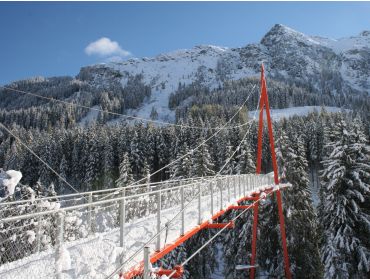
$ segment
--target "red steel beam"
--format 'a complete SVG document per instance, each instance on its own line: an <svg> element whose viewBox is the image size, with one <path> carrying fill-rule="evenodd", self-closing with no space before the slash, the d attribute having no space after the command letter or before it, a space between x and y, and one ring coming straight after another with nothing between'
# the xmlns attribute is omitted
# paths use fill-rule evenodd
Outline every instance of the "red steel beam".
<svg viewBox="0 0 370 280"><path fill-rule="evenodd" d="M282 236L282 244L284 257L285 269L285 274L287 279L291 279L292 277L290 269L290 264L288 252L287 247L286 237L285 226L284 216L283 212L282 203L281 194L280 190L277 190L276 195L278 207L279 217L281 234Z"/></svg>
<svg viewBox="0 0 370 280"><path fill-rule="evenodd" d="M200 231L206 228L207 228L207 226L211 224L209 221L206 221L196 227L195 227L187 232L182 236L179 237L174 243L166 245L161 251L153 253L155 254L150 257L150 263L154 263L163 257L189 239ZM126 273L122 276L126 279L130 279L140 275L143 273L143 263L141 262L140 264L132 268ZM211 220L215 220L221 216L226 213L227 210L221 210L211 218L213 219Z"/></svg>
<svg viewBox="0 0 370 280"><path fill-rule="evenodd" d="M231 210L244 210L249 208L251 206L247 205L241 205L235 206L237 205L233 205L228 208Z"/></svg>
<svg viewBox="0 0 370 280"><path fill-rule="evenodd" d="M225 227L231 229L232 229L236 226L235 225L233 221L231 221L227 223L215 223L209 224L205 227L208 229L221 229Z"/></svg>
<svg viewBox="0 0 370 280"><path fill-rule="evenodd" d="M165 269L161 268L156 273L159 277L166 276L170 276L175 270L175 273L170 278L179 279L183 277L184 270L182 266L178 265L176 267L175 265L173 270L169 269Z"/></svg>
<svg viewBox="0 0 370 280"><path fill-rule="evenodd" d="M264 70L264 66L262 64L261 69L261 91L259 103L259 110L260 110L259 114L259 118L258 137L257 158L256 170L256 174L260 174L261 172L262 152L263 129L263 110L265 101L263 91Z"/></svg>
<svg viewBox="0 0 370 280"><path fill-rule="evenodd" d="M265 78L263 78L263 85L264 103L266 107L265 109L266 111L268 129L270 146L270 149L272 160L274 175L274 180L276 185L279 184L278 171L276 156L274 144L274 139L272 125L271 117L267 91L267 87Z"/></svg>
<svg viewBox="0 0 370 280"><path fill-rule="evenodd" d="M190 230L183 235L178 238L175 242L167 245L160 251L153 254L150 258L150 263L154 263L166 255L180 245L202 230L211 227L216 224L211 224L208 220ZM133 267L127 272L121 275L120 274L120 278L129 279L142 275L144 266L142 261L139 264ZM221 210L217 213L211 218L213 221L216 220L227 212L232 210L236 207L242 207L246 209L251 206L239 206L231 205L225 209ZM267 196L274 192L272 187L265 189ZM240 202L250 200L251 196L247 196L239 199ZM256 192L251 195L258 193ZM228 224L231 222L227 223Z"/></svg>
<svg viewBox="0 0 370 280"><path fill-rule="evenodd" d="M256 168L256 173L260 174L261 170L262 152L263 126L263 109L265 105L267 121L269 138L271 157L273 166L274 176L274 181L277 186L279 184L278 171L275 149L274 144L274 139L271 119L270 110L267 91L267 86L264 74L264 67L262 63L261 68L261 86L260 107L258 137L257 163ZM287 247L285 227L284 216L282 206L282 202L280 190L277 190L277 199L279 218L282 241L283 252L284 258L285 272L286 278L290 279L291 277L289 257ZM254 265L256 254L256 240L253 239L258 237L253 235L252 245L252 249L251 264ZM254 226L257 225L258 218L256 217L257 211L255 208L255 215L253 230L258 230L254 228ZM254 279L254 272L255 268L252 268L250 277Z"/></svg>
<svg viewBox="0 0 370 280"><path fill-rule="evenodd" d="M177 247L189 239L200 231L207 228L212 227L213 224L208 221L206 221L185 233L184 235L179 237L174 243L166 245L162 250L153 254L150 259L150 263L154 263L162 258ZM143 273L143 262L140 262L139 264L131 268L129 271L122 275L120 275L120 278L131 279L140 275ZM221 210L217 213L211 218L213 221L216 220L227 212L234 209L232 208L236 206L232 205L225 209ZM251 197L245 197L239 200L240 201L249 200ZM270 190L273 188L269 188Z"/></svg>

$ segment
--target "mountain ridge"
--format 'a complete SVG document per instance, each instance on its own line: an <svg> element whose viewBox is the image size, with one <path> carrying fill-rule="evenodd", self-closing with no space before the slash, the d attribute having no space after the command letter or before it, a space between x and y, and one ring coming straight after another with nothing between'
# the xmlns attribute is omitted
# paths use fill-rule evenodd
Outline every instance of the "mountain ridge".
<svg viewBox="0 0 370 280"><path fill-rule="evenodd" d="M139 115L148 119L154 107L159 119L173 121L176 113L168 107L169 96L177 90L180 85L187 86L195 83L212 90L223 86L226 81L237 80L247 77L258 77L261 63L265 64L267 77L290 84L307 87L318 94L346 95L351 94L370 94L370 31L362 31L359 35L336 39L307 35L281 24L275 24L261 39L258 43L248 44L242 47L233 48L210 45L198 45L190 49L182 49L160 54L153 57L134 58L121 62L102 63L83 67L75 78L79 82L88 84L98 91L107 91L119 88L123 90L132 84L132 80L140 81L144 86L150 87L151 93L144 96L137 101L135 106L128 110L128 114Z"/></svg>

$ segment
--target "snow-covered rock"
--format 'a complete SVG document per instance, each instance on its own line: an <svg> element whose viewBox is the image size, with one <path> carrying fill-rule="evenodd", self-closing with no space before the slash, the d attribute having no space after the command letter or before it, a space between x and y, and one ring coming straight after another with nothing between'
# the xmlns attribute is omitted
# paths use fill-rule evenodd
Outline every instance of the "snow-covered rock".
<svg viewBox="0 0 370 280"><path fill-rule="evenodd" d="M177 50L150 58L133 58L126 61L115 61L83 67L75 78L67 77L43 78L28 80L26 84L48 96L52 95L70 102L83 103L87 106L118 112L124 112L128 115L151 119L153 111L157 120L171 122L175 120L175 111L169 108L169 97L182 85L196 84L211 89L222 87L226 81L235 80L248 77L259 77L261 62L265 64L266 74L268 78L299 86L319 94L345 95L352 94L370 94L370 31L363 31L359 35L346 38L333 39L307 35L280 24L276 24L262 37L261 41L236 48L202 45L189 49ZM81 127L99 118L113 124L122 118L107 118L93 110L80 113L78 121ZM29 103L21 97L3 103L3 107L18 109ZM58 91L50 90L60 86L61 91L68 89L63 96ZM11 87L22 88L22 83L14 82Z"/></svg>
<svg viewBox="0 0 370 280"><path fill-rule="evenodd" d="M122 62L111 62L82 68L80 76L88 77L98 83L103 84L114 77L119 77L121 84L124 88L130 76L143 75L143 82L151 87L152 93L150 99L143 103L141 107L130 111L130 114L150 118L151 109L155 108L158 113L159 119L172 121L175 113L168 108L169 95L178 88L179 83L187 85L196 82L212 89L222 85L225 80L235 80L246 77L258 76L262 61L266 66L267 75L276 79L302 84L309 85L319 93L330 89L333 93L364 92L369 93L370 83L370 32L365 30L360 35L336 40L332 39L306 35L280 24L276 24L262 39L260 43L247 45L239 48L230 48L207 45L197 46L191 49L179 50L159 55L152 58L135 58Z"/></svg>

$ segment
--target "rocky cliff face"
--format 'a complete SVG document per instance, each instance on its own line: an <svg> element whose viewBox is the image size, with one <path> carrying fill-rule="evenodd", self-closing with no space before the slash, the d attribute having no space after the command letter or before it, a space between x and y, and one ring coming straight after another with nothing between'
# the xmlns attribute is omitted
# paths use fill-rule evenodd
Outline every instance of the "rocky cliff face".
<svg viewBox="0 0 370 280"><path fill-rule="evenodd" d="M228 48L213 46L197 46L189 50L180 50L150 58L131 59L120 63L109 63L104 66L122 74L121 83L124 87L129 77L133 75L142 75L144 82L152 87L152 95L148 103L158 111L160 116L171 115L168 105L168 96L178 88L179 83L186 84L197 82L211 89L220 86L227 80L235 80L245 77L259 75L260 65L263 61L266 67L267 75L275 79L307 87L318 93L345 94L365 92L370 94L370 31L365 31L357 36L337 40L306 35L277 23L262 39L260 43L250 44L240 48ZM150 112L148 108L144 106L136 113L148 117ZM99 70L101 66L92 66L90 71Z"/></svg>
<svg viewBox="0 0 370 280"><path fill-rule="evenodd" d="M149 58L137 58L122 62L115 62L83 67L76 79L88 84L98 90L108 90L131 86L133 80L138 80L151 88L151 95L137 108L130 112L149 119L153 107L157 112L160 119L173 120L175 113L168 108L169 95L178 89L180 83L186 85L193 83L198 83L211 89L222 86L225 81L254 76L259 76L261 62L265 63L267 76L278 80L304 87L318 94L326 93L342 95L364 93L370 95L370 31L364 31L356 36L338 39L332 39L315 36L309 36L277 23L262 39L260 43L250 44L240 48L229 48L206 45L198 46L188 50L179 50Z"/></svg>

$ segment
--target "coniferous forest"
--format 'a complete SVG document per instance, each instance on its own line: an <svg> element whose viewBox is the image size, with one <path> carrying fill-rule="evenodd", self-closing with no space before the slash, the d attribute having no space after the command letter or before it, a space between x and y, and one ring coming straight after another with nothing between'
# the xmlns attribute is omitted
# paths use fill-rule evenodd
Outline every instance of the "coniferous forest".
<svg viewBox="0 0 370 280"><path fill-rule="evenodd" d="M132 1L55 1L16 3L11 0L0 4L0 279L286 279L370 279L370 36L369 21L370 1L332 1L319 3L308 1L267 2L249 1L156 1L136 3Z"/></svg>
<svg viewBox="0 0 370 280"><path fill-rule="evenodd" d="M356 96L334 96L311 93L309 89L272 81L270 85L270 103L273 108L306 105L329 105L341 107L345 104L348 109L337 113L328 113L324 107L305 116L295 116L274 121L274 129L279 170L284 181L292 183L294 191L282 192L286 222L288 246L293 276L297 278L370 278L370 213L369 200L370 192L369 101ZM169 106L176 111L177 123L185 127L154 125L123 120L115 123L109 123L113 116L101 112L95 121L86 126L78 124L87 111L27 96L19 96L18 104L2 98L2 106L13 109L2 109L0 116L2 122L11 127L12 131L74 186L79 191L97 190L124 186L144 177L184 155L213 133L213 129L193 129L184 126L216 127L225 124L245 98L246 93L258 80L248 79L228 83L223 87L211 91L194 84L186 87L182 85L171 95ZM153 176L151 181L212 175L217 172L240 142L245 132L249 130L247 138L224 170L225 174L254 173L257 147L257 121L253 121L247 111L254 110L258 100L258 87L256 87L249 101L228 126L236 127L223 130L196 153L188 155L171 167ZM225 265L224 275L228 278L248 278L248 272L234 270L236 264L247 263L250 253L252 213L248 211L236 224L237 230L226 232L212 246L207 248L189 263L185 274L195 278L210 278L217 264L216 250L223 250ZM22 183L36 190L39 196L72 193L71 189L48 169L15 139L4 132L0 137L0 165L6 170L21 170L23 174ZM46 81L31 81L19 83L19 87L30 91L40 83L52 91L45 91L45 95L59 97L70 97L79 93L77 101L93 107L98 104L104 109L124 113L127 108L137 106L130 93L137 91L150 95L150 90L141 83L140 77L136 77L125 91L113 89L102 94L95 89L92 95L83 94L84 87L66 78ZM260 206L260 225L258 237L260 276L279 278L284 276L277 206L274 199L266 199ZM197 249L210 235L210 231L199 234L167 256L162 265L174 264ZM265 156L262 164L264 174L272 170L270 157ZM264 131L263 154L269 155L268 131ZM252 122L247 126L236 126L248 121ZM3 91L2 96L10 95ZM7 199L18 199L14 196Z"/></svg>

